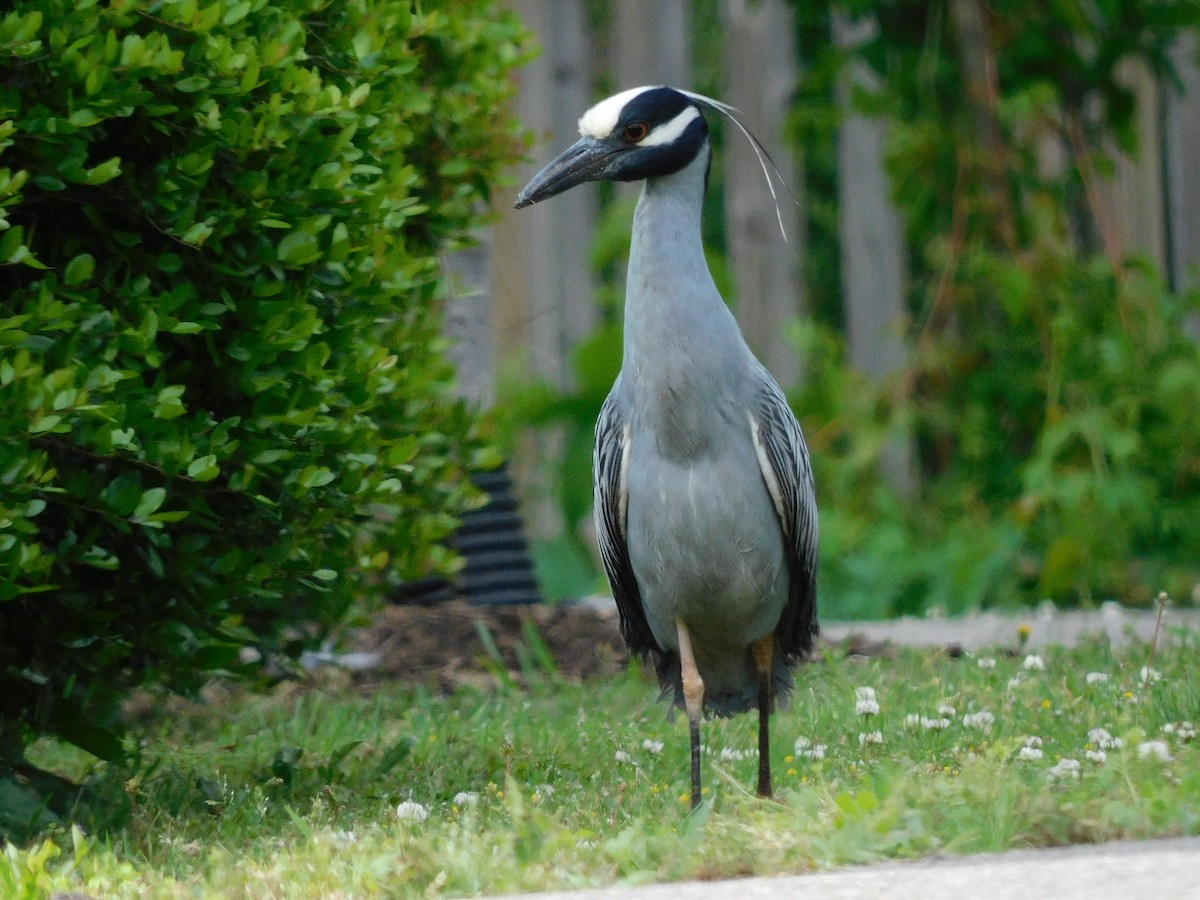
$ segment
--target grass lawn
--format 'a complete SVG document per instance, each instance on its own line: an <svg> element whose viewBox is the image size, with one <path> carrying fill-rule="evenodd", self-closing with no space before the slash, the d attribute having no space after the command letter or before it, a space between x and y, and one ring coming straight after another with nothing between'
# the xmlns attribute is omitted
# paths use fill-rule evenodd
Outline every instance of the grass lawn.
<svg viewBox="0 0 1200 900"><path fill-rule="evenodd" d="M0 897L34 898L69 889L101 897L338 897L462 895L803 871L874 860L1200 832L1200 745L1189 722L1200 722L1196 635L1166 634L1152 655L1144 644L1116 651L1105 643L1029 656L1014 647L977 657L914 650L863 660L830 648L800 672L793 704L772 720L777 803L754 798L755 718L704 722L706 801L696 813L689 813L686 717L670 722L648 679L636 670L612 682L564 684L549 666L530 663L527 685L463 690L446 697L410 687L386 686L365 697L349 688L279 689L269 697L214 691L205 707L165 704L162 719L142 732L136 758L125 768L103 766L50 745L36 746L32 758L91 785L74 818L79 824L0 858Z"/></svg>

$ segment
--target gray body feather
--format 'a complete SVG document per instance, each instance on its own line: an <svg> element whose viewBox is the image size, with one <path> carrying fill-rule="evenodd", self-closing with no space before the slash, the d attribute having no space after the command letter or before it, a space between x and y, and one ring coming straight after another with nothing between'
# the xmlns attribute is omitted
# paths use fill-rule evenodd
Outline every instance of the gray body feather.
<svg viewBox="0 0 1200 900"><path fill-rule="evenodd" d="M792 688L791 667L809 649L817 629L815 594L817 531L815 501L807 452L799 427L776 383L754 357L713 282L703 252L699 219L708 161L707 149L678 173L646 180L635 217L628 274L623 366L598 422L595 464L596 522L604 564L617 600L625 639L634 653L655 658L663 687L682 705L676 617L688 624L709 713L730 714L753 707L758 686L750 645L774 633L774 694L784 698Z"/></svg>

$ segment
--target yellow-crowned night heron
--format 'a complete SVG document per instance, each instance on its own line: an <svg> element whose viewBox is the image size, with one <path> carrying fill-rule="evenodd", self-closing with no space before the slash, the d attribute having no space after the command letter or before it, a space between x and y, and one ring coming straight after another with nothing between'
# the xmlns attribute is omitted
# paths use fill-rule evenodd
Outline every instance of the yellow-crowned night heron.
<svg viewBox="0 0 1200 900"><path fill-rule="evenodd" d="M665 87L641 87L612 96L587 111L579 122L582 138L545 167L521 192L515 206L522 208L590 180L645 181L634 219L627 282L622 369L597 421L594 463L595 516L602 558L618 606L624 639L634 654L655 659L661 685L686 709L690 724L692 805L701 801L699 720L703 711L727 716L756 706L759 714L759 795L772 795L768 721L775 697L787 696L794 684L791 668L810 648L816 632L817 511L808 454L800 428L777 383L753 355L715 285L705 259L699 224L712 151L702 107L732 115L729 108L701 95Z"/></svg>

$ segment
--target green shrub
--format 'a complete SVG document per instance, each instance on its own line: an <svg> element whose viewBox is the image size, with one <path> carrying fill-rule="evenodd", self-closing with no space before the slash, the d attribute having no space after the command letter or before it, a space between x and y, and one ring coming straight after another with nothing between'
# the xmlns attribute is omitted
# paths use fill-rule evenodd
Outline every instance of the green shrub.
<svg viewBox="0 0 1200 900"><path fill-rule="evenodd" d="M513 123L500 113L524 39L514 19L484 1L278 0L26 0L0 17L0 764L36 732L55 732L104 757L120 750L109 728L117 702L132 684L155 682L186 689L214 670L235 669L244 644L272 647L290 625L336 623L351 610L365 582L444 567L447 558L435 546L471 495L461 472L478 450L468 412L448 394L449 370L440 353L438 253L470 226L498 168L518 151Z"/></svg>

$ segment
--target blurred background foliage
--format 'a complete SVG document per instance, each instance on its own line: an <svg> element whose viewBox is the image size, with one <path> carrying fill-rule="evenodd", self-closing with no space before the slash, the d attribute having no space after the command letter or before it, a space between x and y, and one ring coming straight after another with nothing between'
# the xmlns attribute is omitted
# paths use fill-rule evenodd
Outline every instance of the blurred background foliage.
<svg viewBox="0 0 1200 900"><path fill-rule="evenodd" d="M824 612L838 618L968 610L1041 601L1086 605L1109 599L1143 605L1161 589L1187 603L1200 575L1200 429L1193 411L1200 397L1197 291L1171 287L1152 261L1124 252L1096 202L1096 182L1112 169L1115 153L1153 153L1138 142L1136 97L1123 74L1132 61L1172 83L1171 47L1200 24L1200 7L1193 0L987 4L987 64L992 66L994 93L986 103L965 89L976 63L955 32L956 0L851 2L793 3L801 71L788 131L803 168L807 238L802 270L810 315L790 328L805 373L790 393L814 454L822 521L821 591ZM850 64L865 64L876 77L875 87L855 90L853 107L889 122L886 164L906 247L907 363L893 378L874 383L848 364L841 279L837 139L844 112L834 96L838 79ZM541 547L542 572L552 596L605 589L590 552L590 439L596 414L620 364L619 314L632 199L609 195L592 254L605 318L599 330L577 348L572 391L510 382L499 415L508 436L530 426L562 429L566 448L555 482L569 533ZM722 29L716 0L693 4L693 87L720 97ZM717 282L732 296L726 276L721 142L731 139L719 125L705 234ZM881 474L888 445L902 432L914 442L917 488L906 492ZM834 15L874 16L878 27L851 49L830 40ZM604 4L592 4L594 27L606 27ZM598 96L626 84L600 84ZM1048 146L1061 162L1047 165Z"/></svg>

